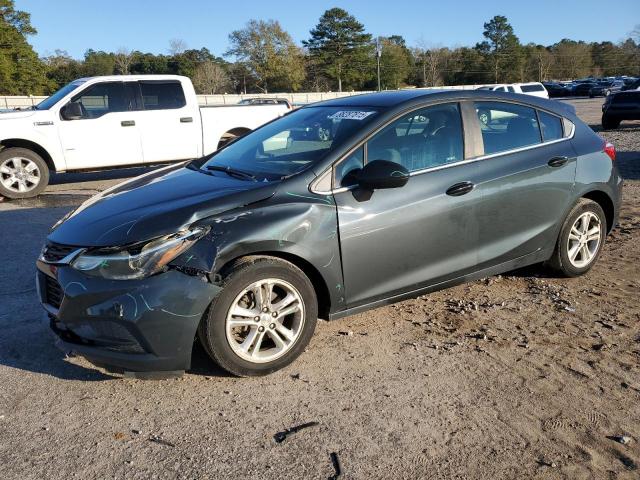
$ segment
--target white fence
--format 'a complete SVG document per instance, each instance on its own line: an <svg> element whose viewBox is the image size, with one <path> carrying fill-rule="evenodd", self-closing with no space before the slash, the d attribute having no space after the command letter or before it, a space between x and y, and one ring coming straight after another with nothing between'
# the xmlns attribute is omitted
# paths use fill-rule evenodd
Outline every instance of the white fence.
<svg viewBox="0 0 640 480"><path fill-rule="evenodd" d="M229 105L236 104L243 99L264 97L273 98L284 98L295 104L306 104L331 99L373 92L369 91L353 91L351 92L320 92L298 93L256 94L248 94L244 95L234 94L200 95L197 96L200 105ZM9 110L18 108L23 109L36 105L47 97L44 96L0 96L0 110L5 109ZM464 90L475 89L482 85L461 85L459 86L428 87L424 89L460 89Z"/></svg>

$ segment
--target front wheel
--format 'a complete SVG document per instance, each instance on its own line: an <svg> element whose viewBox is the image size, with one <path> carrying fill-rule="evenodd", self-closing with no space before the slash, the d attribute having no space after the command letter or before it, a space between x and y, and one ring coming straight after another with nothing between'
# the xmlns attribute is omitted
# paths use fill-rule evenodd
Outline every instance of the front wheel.
<svg viewBox="0 0 640 480"><path fill-rule="evenodd" d="M306 348L315 330L318 309L316 295L312 284L304 273L291 263L276 258L259 256L238 260L223 276L222 291L213 301L207 315L202 321L198 330L199 339L212 359L224 369L237 376L256 376L269 374L284 367L294 361Z"/></svg>
<svg viewBox="0 0 640 480"><path fill-rule="evenodd" d="M556 247L553 255L549 262L550 266L567 277L574 277L582 275L592 268L600 254L605 242L607 226L606 217L603 210L599 204L591 200L583 198L579 201L566 218L557 241Z"/></svg>
<svg viewBox="0 0 640 480"><path fill-rule="evenodd" d="M39 195L46 187L49 181L49 170L45 162L40 155L28 149L15 147L11 147L0 151L0 195L12 199L30 198Z"/></svg>

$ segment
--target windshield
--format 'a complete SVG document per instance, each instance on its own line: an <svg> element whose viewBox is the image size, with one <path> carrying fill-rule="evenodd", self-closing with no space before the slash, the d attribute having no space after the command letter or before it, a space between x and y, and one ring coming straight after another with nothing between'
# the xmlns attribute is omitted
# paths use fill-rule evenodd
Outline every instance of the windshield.
<svg viewBox="0 0 640 480"><path fill-rule="evenodd" d="M200 167L204 170L225 168L250 174L260 181L276 179L291 175L301 171L320 160L339 145L349 136L372 120L377 112L369 107L339 107L319 106L299 109L243 137L207 158L206 162Z"/></svg>
<svg viewBox="0 0 640 480"><path fill-rule="evenodd" d="M84 83L85 83L85 80L76 80L64 86L53 94L38 104L34 108L37 110L47 110L53 106L68 94Z"/></svg>

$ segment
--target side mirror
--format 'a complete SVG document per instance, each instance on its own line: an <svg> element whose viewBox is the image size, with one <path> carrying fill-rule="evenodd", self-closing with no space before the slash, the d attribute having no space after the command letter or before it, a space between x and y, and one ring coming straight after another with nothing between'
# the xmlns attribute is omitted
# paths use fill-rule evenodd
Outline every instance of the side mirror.
<svg viewBox="0 0 640 480"><path fill-rule="evenodd" d="M360 187L369 190L403 187L408 181L410 176L409 171L403 166L397 163L385 160L376 160L366 164L360 172L358 176L358 183Z"/></svg>
<svg viewBox="0 0 640 480"><path fill-rule="evenodd" d="M60 114L63 120L78 120L83 118L83 112L82 105L77 102L72 102L67 104L61 109Z"/></svg>

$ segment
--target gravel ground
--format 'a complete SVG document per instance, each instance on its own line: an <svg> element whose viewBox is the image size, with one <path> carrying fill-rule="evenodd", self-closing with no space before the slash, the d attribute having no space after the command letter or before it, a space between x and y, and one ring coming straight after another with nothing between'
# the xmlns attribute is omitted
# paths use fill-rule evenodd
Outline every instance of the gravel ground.
<svg viewBox="0 0 640 480"><path fill-rule="evenodd" d="M640 247L640 122L603 135L616 144L625 181L625 199L618 229L610 236L600 261L587 276L576 279L557 279L539 267L478 281L333 322L321 322L307 352L289 368L264 378L236 379L213 367L199 347L194 352L194 368L179 380L145 381L114 378L78 358L65 358L55 349L40 309L33 284L33 262L51 223L89 195L137 171L60 176L39 200L0 203L3 273L0 286L0 479L136 478L500 478L631 479L640 477ZM579 114L597 128L601 100L574 100ZM309 422L317 422L290 434L276 435Z"/></svg>

